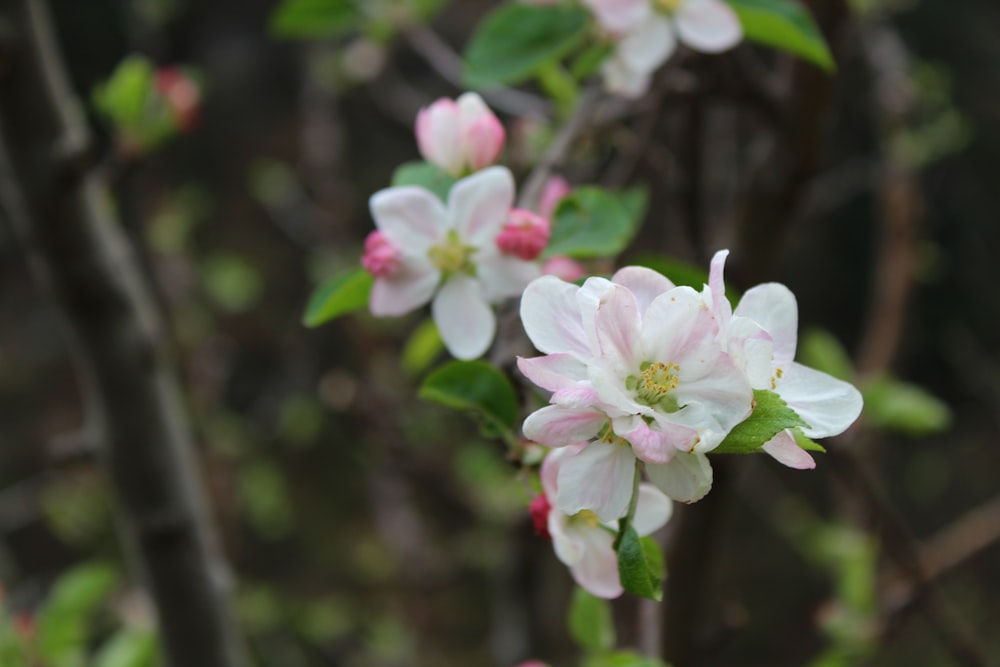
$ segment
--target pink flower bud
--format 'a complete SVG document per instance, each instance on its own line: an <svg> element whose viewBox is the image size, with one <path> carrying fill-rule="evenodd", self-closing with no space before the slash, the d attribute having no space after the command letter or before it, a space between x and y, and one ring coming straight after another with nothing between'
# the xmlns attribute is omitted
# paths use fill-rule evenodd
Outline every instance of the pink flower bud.
<svg viewBox="0 0 1000 667"><path fill-rule="evenodd" d="M531 501L529 508L535 531L539 535L551 541L551 536L548 529L548 517L552 508L549 500L545 493L541 493Z"/></svg>
<svg viewBox="0 0 1000 667"><path fill-rule="evenodd" d="M536 259L544 249L549 240L550 228L548 219L525 209L512 209L509 216L508 221L496 239L497 247L504 253L511 254L528 261Z"/></svg>
<svg viewBox="0 0 1000 667"><path fill-rule="evenodd" d="M361 259L362 266L376 278L388 277L400 267L400 252L382 232L375 230L369 234L365 241L365 251Z"/></svg>
<svg viewBox="0 0 1000 667"><path fill-rule="evenodd" d="M201 91L197 82L181 68L173 67L163 67L156 72L155 83L155 88L164 98L177 123L178 128L183 132L191 131L198 121L201 98Z"/></svg>
<svg viewBox="0 0 1000 667"><path fill-rule="evenodd" d="M553 176L546 182L539 200L538 208L540 214L548 218L552 218L559 202L571 192L572 188L568 182L563 178L559 176Z"/></svg>
<svg viewBox="0 0 1000 667"><path fill-rule="evenodd" d="M542 265L541 270L543 275L553 275L567 282L574 282L587 275L586 270L577 262L565 256L556 256L548 259Z"/></svg>
<svg viewBox="0 0 1000 667"><path fill-rule="evenodd" d="M458 177L468 170L477 171L495 162L503 148L505 140L504 127L477 93L465 93L455 101L443 97L418 113L416 124L416 135L419 149L423 159Z"/></svg>

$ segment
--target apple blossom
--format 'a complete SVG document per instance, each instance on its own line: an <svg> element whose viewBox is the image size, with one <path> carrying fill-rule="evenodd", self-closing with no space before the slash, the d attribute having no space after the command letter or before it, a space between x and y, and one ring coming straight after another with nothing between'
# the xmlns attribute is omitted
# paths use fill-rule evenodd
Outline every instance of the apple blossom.
<svg viewBox="0 0 1000 667"><path fill-rule="evenodd" d="M603 65L602 72L606 86L610 91L626 97L638 97L647 91L652 74L674 53L678 42L700 52L718 53L733 47L743 38L742 27L734 11L722 0L583 0L593 12L599 24L616 42L613 52Z"/></svg>
<svg viewBox="0 0 1000 667"><path fill-rule="evenodd" d="M546 356L517 360L520 371L534 383L552 393L549 405L529 415L522 426L526 437L555 448L591 440L591 444L561 468L560 493L556 500L561 510L570 514L589 508L605 521L623 516L628 504L636 458L644 462L649 479L673 499L689 503L702 498L711 486L711 468L705 453L718 446L731 429L750 414L753 397L749 382L717 342L718 322L701 295L689 287L677 287L657 272L641 267L625 267L608 280L590 277L581 288L546 275L528 285L521 300L521 318L530 340Z"/></svg>
<svg viewBox="0 0 1000 667"><path fill-rule="evenodd" d="M552 176L545 184L539 198L538 209L539 213L543 216L550 219L552 218L560 201L571 193L573 187L565 179L560 176Z"/></svg>
<svg viewBox="0 0 1000 667"><path fill-rule="evenodd" d="M617 557L612 544L618 528L617 521L602 522L594 512L587 510L569 514L549 505L548 498L558 497L561 469L584 449L585 442L575 446L553 450L542 464L541 474L543 493L532 503L533 517L538 528L542 509L547 508L543 535L550 537L557 557L568 567L575 582L593 595L604 598L616 598L623 592L618 573ZM672 512L672 504L666 496L651 484L639 484L637 501L632 525L640 536L649 535L665 525Z"/></svg>
<svg viewBox="0 0 1000 667"><path fill-rule="evenodd" d="M800 429L808 438L823 438L840 434L856 420L863 406L863 399L859 391L849 383L794 362L797 342L798 311L795 296L787 287L779 283L765 283L747 290L733 311L724 293L723 270L728 251L722 250L713 257L707 298L721 324L720 340L736 363L743 369L753 389L773 390L810 426ZM796 443L793 433L785 429L763 446L764 451L783 464L795 468L804 469L816 467L812 457Z"/></svg>
<svg viewBox="0 0 1000 667"><path fill-rule="evenodd" d="M182 132L190 132L197 124L202 94L198 81L183 69L176 67L163 67L156 71L154 82L155 89L161 94L177 124L177 128Z"/></svg>
<svg viewBox="0 0 1000 667"><path fill-rule="evenodd" d="M379 235L368 238L363 264L376 277L369 301L370 312L378 316L401 316L431 301L434 321L449 352L459 359L477 358L487 350L495 334L496 318L490 305L519 294L529 282L541 273L538 264L501 252L495 242L508 218L514 198L514 179L507 168L497 166L483 170L459 181L451 188L446 205L433 193L419 186L399 186L381 190L370 198L370 207Z"/></svg>
<svg viewBox="0 0 1000 667"><path fill-rule="evenodd" d="M416 119L416 137L421 155L428 161L455 176L460 176L470 171L477 171L493 163L499 155L504 145L505 133L503 126L477 93L467 92L455 100L443 98L422 109Z"/></svg>
<svg viewBox="0 0 1000 667"><path fill-rule="evenodd" d="M543 275L552 275L565 281L570 282L574 282L586 276L587 272L581 264L566 256L559 255L549 258L543 262L541 269Z"/></svg>

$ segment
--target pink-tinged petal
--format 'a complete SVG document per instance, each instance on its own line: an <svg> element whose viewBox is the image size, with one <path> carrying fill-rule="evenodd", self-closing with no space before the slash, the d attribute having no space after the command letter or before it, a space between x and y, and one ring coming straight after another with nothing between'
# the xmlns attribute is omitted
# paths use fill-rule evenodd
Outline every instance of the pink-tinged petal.
<svg viewBox="0 0 1000 667"><path fill-rule="evenodd" d="M635 467L635 458L630 448L623 444L611 444L597 441L590 444L579 453L562 461L558 477L558 491L556 504L561 511L573 515L583 510L591 510L603 521L613 521L625 515L631 496Z"/></svg>
<svg viewBox="0 0 1000 667"><path fill-rule="evenodd" d="M573 282L582 278L586 275L586 271L582 265L569 257L563 256L554 256L544 261L541 268L542 274L554 276L568 282Z"/></svg>
<svg viewBox="0 0 1000 667"><path fill-rule="evenodd" d="M611 281L627 288L634 294L640 313L644 313L651 302L658 296L675 287L674 283L664 276L656 271L643 266L629 266L621 269L614 274Z"/></svg>
<svg viewBox="0 0 1000 667"><path fill-rule="evenodd" d="M863 400L859 391L852 385L827 374L794 362L781 368L781 377L776 379L776 391L788 405L793 409L809 424L809 428L802 428L803 433L809 438L822 438L837 435L846 430L860 415L863 405Z"/></svg>
<svg viewBox="0 0 1000 667"><path fill-rule="evenodd" d="M722 351L716 339L717 325L714 317L697 292L690 287L682 286L673 289L655 298L645 312L642 337L643 360L679 364L682 382L697 379L714 368L716 360Z"/></svg>
<svg viewBox="0 0 1000 667"><path fill-rule="evenodd" d="M712 469L707 457L700 453L677 452L668 464L661 465L646 464L646 472L653 484L673 500L685 503L693 503L705 496L712 487Z"/></svg>
<svg viewBox="0 0 1000 667"><path fill-rule="evenodd" d="M779 365L789 363L794 359L797 339L798 317L797 303L794 294L785 286L779 283L767 283L750 288L742 297L734 312L734 316L746 317L757 323L773 339L775 363Z"/></svg>
<svg viewBox="0 0 1000 667"><path fill-rule="evenodd" d="M460 135L461 131L458 106L453 100L442 98L420 111L416 121L416 135L419 151L425 160L456 176L460 174L463 168L463 149Z"/></svg>
<svg viewBox="0 0 1000 667"><path fill-rule="evenodd" d="M543 353L569 353L584 358L590 355L589 344L582 325L579 306L576 298L579 287L550 276L543 276L529 283L522 296L520 311L522 323L529 338L536 348Z"/></svg>
<svg viewBox="0 0 1000 667"><path fill-rule="evenodd" d="M473 277L460 273L452 276L447 280L434 299L432 305L432 315L444 343L449 352L458 359L474 359L483 355L487 350L495 335L496 321L494 313L483 297L479 283Z"/></svg>
<svg viewBox="0 0 1000 667"><path fill-rule="evenodd" d="M572 355L563 353L531 358L517 357L517 365L522 374L532 382L543 389L554 392L565 388L574 387L580 383L587 380L587 366Z"/></svg>
<svg viewBox="0 0 1000 667"><path fill-rule="evenodd" d="M622 34L649 18L651 8L648 0L583 0L584 4L591 9L602 28L611 34Z"/></svg>
<svg viewBox="0 0 1000 667"><path fill-rule="evenodd" d="M646 462L658 464L663 464L669 461L675 450L666 434L658 428L651 428L639 415L615 420L614 427L617 434L629 441L637 458Z"/></svg>
<svg viewBox="0 0 1000 667"><path fill-rule="evenodd" d="M782 464L795 469L815 469L815 462L811 455L797 444L790 430L784 430L763 445L762 449L768 454Z"/></svg>
<svg viewBox="0 0 1000 667"><path fill-rule="evenodd" d="M530 282L541 275L540 267L537 262L526 261L514 256L503 255L495 248L485 248L474 255L473 260L476 265L476 273L483 290L484 297L491 303L496 303L505 299L521 295Z"/></svg>
<svg viewBox="0 0 1000 667"><path fill-rule="evenodd" d="M601 72L605 89L611 93L627 99L638 99L648 91L652 77L649 71L633 69L617 56L613 55L604 61L601 68Z"/></svg>
<svg viewBox="0 0 1000 667"><path fill-rule="evenodd" d="M543 489L550 499L554 499L557 495L558 491L558 473L562 462L568 458L576 455L586 447L589 446L589 442L582 442L562 448L551 450L544 460L541 467L540 476Z"/></svg>
<svg viewBox="0 0 1000 667"><path fill-rule="evenodd" d="M369 298L369 307L372 314L381 317L396 317L406 314L430 301L440 280L441 273L428 262L413 262L403 266L390 277L376 279Z"/></svg>
<svg viewBox="0 0 1000 667"><path fill-rule="evenodd" d="M609 364L620 376L624 377L636 371L640 363L641 317L635 296L625 286L613 285L599 301L594 321L596 337L599 351L605 363Z"/></svg>
<svg viewBox="0 0 1000 667"><path fill-rule="evenodd" d="M602 404L602 409L612 417L617 418L627 417L631 419L637 415L649 415L653 413L652 409L645 405L637 403L631 393L627 391L622 377L609 367L600 363L599 359L588 362L588 375L591 385L599 396Z"/></svg>
<svg viewBox="0 0 1000 667"><path fill-rule="evenodd" d="M672 501L652 484L642 483L639 488L639 496L637 502L635 514L633 521L633 526L640 537L652 534L666 524L672 514Z"/></svg>
<svg viewBox="0 0 1000 667"><path fill-rule="evenodd" d="M598 597L610 599L620 596L623 592L618 572L617 557L613 549L613 535L599 527L581 526L572 528L579 531L583 547L582 555L575 565L570 566L570 573L580 587Z"/></svg>
<svg viewBox="0 0 1000 667"><path fill-rule="evenodd" d="M502 229L514 202L514 181L510 171L504 167L497 166L485 169L458 181L450 190L448 204L452 225L464 242L477 248L493 248L495 239Z"/></svg>
<svg viewBox="0 0 1000 667"><path fill-rule="evenodd" d="M464 153L464 161L472 170L479 170L494 162L502 150L505 140L505 132L504 127L478 94L470 92L459 97L457 101L461 125L460 129Z"/></svg>
<svg viewBox="0 0 1000 667"><path fill-rule="evenodd" d="M665 16L654 15L629 32L619 44L614 57L618 58L630 69L637 71L651 73L666 61L674 51L676 47L676 38L670 22Z"/></svg>
<svg viewBox="0 0 1000 667"><path fill-rule="evenodd" d="M442 203L434 194L423 188L416 186L399 186L381 190L372 195L369 201L370 210L377 227L388 240L405 255L424 255L430 247L443 241L446 236L449 224L447 212Z"/></svg>
<svg viewBox="0 0 1000 667"><path fill-rule="evenodd" d="M721 0L686 0L678 10L674 18L681 41L691 48L704 53L717 53L730 49L739 43L743 36L742 26L736 14L730 6Z"/></svg>
<svg viewBox="0 0 1000 667"><path fill-rule="evenodd" d="M551 403L557 405L569 408L580 409L597 408L602 407L599 395L592 387L586 384L578 384L580 385L560 389L553 393L551 397Z"/></svg>
<svg viewBox="0 0 1000 667"><path fill-rule="evenodd" d="M737 367L743 369L750 384L755 389L771 389L770 383L774 372L774 346L771 337L755 322L749 318L737 316L731 319L725 333L728 343L727 350Z"/></svg>
<svg viewBox="0 0 1000 667"><path fill-rule="evenodd" d="M607 420L607 416L596 410L579 409L556 405L550 405L531 413L525 420L522 428L526 438L550 447L563 447L594 438Z"/></svg>
<svg viewBox="0 0 1000 667"><path fill-rule="evenodd" d="M725 327L729 322L732 316L732 307L725 293L724 276L724 266L729 250L720 250L714 255L710 265L709 288L711 296L712 309L721 327Z"/></svg>
<svg viewBox="0 0 1000 667"><path fill-rule="evenodd" d="M560 201L572 192L572 188L567 180L557 175L549 178L544 187L541 195L539 199L538 212L543 216L551 219Z"/></svg>

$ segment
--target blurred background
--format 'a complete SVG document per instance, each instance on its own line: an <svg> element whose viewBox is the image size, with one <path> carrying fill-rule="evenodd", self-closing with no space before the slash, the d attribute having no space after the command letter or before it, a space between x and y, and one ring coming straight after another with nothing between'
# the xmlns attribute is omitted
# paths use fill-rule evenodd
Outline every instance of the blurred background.
<svg viewBox="0 0 1000 667"><path fill-rule="evenodd" d="M366 199L389 183L395 166L418 157L411 124L420 106L459 93L449 61L493 3L482 0L363 2L370 19L358 29L303 37L268 29L279 3L254 0L52 0L51 5L75 89L87 107L119 215L140 251L167 320L223 548L238 578L237 611L258 664L287 667L512 665L531 656L569 666L581 655L564 623L572 583L545 540L534 535L526 508L534 492L530 479L465 416L416 400L416 386L441 352L410 337L427 313L386 321L361 313L313 330L300 324L309 293L323 279L356 265L371 223ZM800 299L801 360L848 377L866 390L863 423L828 445L812 472L791 471L762 456L724 461L713 502L686 508L661 538L672 546L690 539L695 576L668 584L667 595L687 596L684 657L676 665L955 665L1000 663L1000 304L995 259L1000 253L1000 41L1000 6L990 0L859 0L852 4L813 2L840 66L833 76L749 45L713 59L682 53L633 111L585 132L563 175L573 182L644 186L650 195L645 227L619 264L660 254L704 267L715 248L728 247L737 288L768 280L784 281ZM0 568L7 633L31 633L56 584L75 571L101 592L88 607L82 644L97 645L117 627L149 628L151 608L125 574L107 485L83 430L83 403L57 310L41 296L6 226L0 234ZM179 135L137 150L101 111L99 92L127 56L139 54L155 67L182 66L202 90L196 115ZM553 130L523 99L497 108L509 132L506 162L522 178ZM620 645L640 646L663 616L627 597L615 603ZM914 583L914 561L932 583ZM987 661L963 659L963 646Z"/></svg>

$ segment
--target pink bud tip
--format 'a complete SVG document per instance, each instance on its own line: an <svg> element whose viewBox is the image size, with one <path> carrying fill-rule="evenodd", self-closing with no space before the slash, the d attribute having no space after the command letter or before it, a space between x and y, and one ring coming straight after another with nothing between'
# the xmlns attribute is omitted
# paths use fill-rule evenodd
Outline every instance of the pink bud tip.
<svg viewBox="0 0 1000 667"><path fill-rule="evenodd" d="M526 261L534 260L541 254L548 242L550 234L550 228L548 219L532 212L522 209L512 209L507 222L496 239L497 246L502 252L514 255Z"/></svg>
<svg viewBox="0 0 1000 667"><path fill-rule="evenodd" d="M542 192L538 206L540 214L550 219L554 214L558 203L571 192L571 186L565 179L559 176L554 176L547 181Z"/></svg>
<svg viewBox="0 0 1000 667"><path fill-rule="evenodd" d="M565 256L556 256L550 258L543 263L541 269L543 275L552 275L568 282L574 282L587 275L586 270L577 262Z"/></svg>
<svg viewBox="0 0 1000 667"><path fill-rule="evenodd" d="M551 536L548 530L548 517L551 510L551 505L545 493L543 493L535 497L530 504L529 509L534 526L535 532L546 539L551 540Z"/></svg>
<svg viewBox="0 0 1000 667"><path fill-rule="evenodd" d="M362 266L376 278L388 277L400 267L400 254L398 250L381 231L375 230L369 234L365 241L365 250L361 260Z"/></svg>
<svg viewBox="0 0 1000 667"><path fill-rule="evenodd" d="M182 132L191 131L197 122L201 97L201 92L197 82L181 69L176 67L163 67L156 72L155 83L156 90L162 94L175 118L178 126Z"/></svg>

